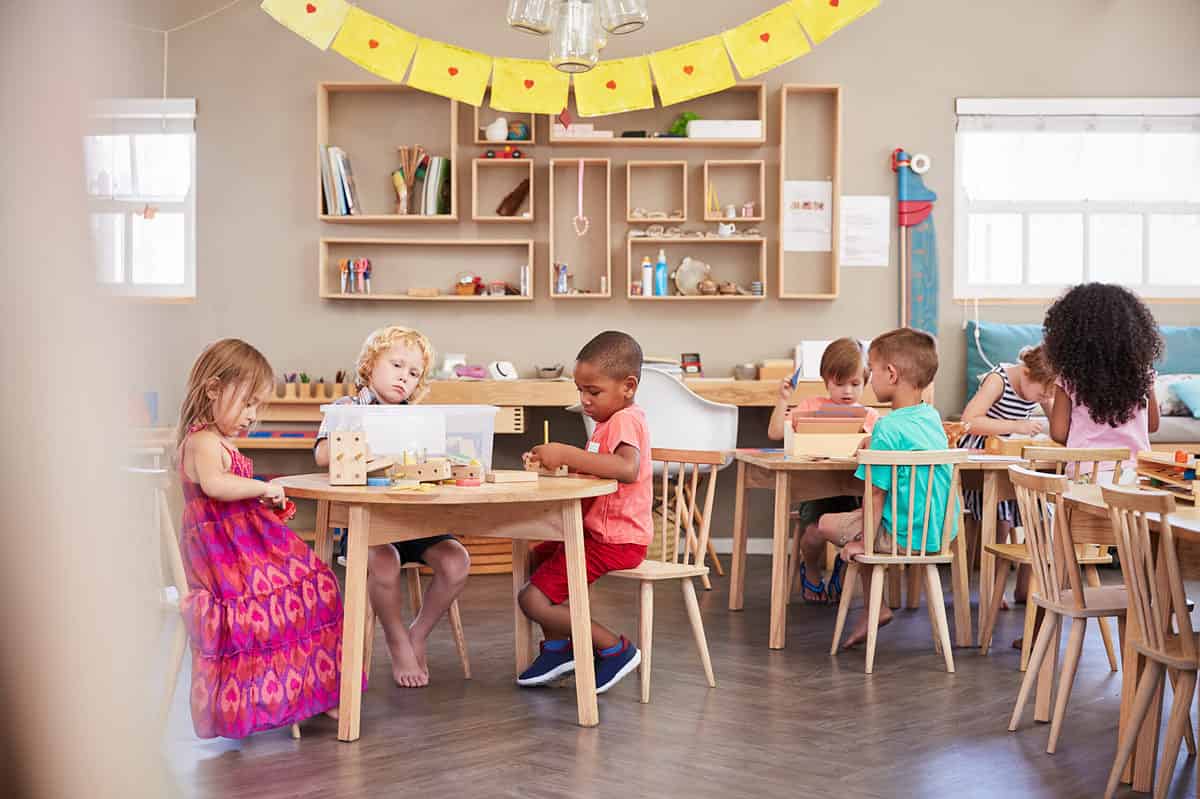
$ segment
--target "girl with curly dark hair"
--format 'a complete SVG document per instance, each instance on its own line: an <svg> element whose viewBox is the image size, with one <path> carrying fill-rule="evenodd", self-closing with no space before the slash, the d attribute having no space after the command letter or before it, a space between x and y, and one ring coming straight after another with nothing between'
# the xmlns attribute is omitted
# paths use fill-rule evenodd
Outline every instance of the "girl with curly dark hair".
<svg viewBox="0 0 1200 799"><path fill-rule="evenodd" d="M1059 377L1050 422L1050 435L1055 441L1070 448L1091 447L1128 447L1133 455L1150 449L1149 434L1159 427L1159 412L1154 390L1154 362L1163 356L1164 347L1157 324L1148 308L1136 295L1122 286L1092 282L1071 288L1048 310L1044 322L1044 348Z"/></svg>

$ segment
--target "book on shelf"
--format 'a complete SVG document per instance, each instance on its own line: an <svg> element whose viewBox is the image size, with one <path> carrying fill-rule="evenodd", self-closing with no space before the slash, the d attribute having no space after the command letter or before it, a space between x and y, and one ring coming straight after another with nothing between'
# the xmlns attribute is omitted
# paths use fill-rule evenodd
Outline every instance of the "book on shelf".
<svg viewBox="0 0 1200 799"><path fill-rule="evenodd" d="M359 203L353 173L349 159L344 150L336 146L327 147L332 187L332 194L336 197L336 201L330 204L327 197L327 208L337 209L329 212L334 215L358 215L363 212Z"/></svg>
<svg viewBox="0 0 1200 799"><path fill-rule="evenodd" d="M452 166L450 160L444 157L430 155L424 169L424 180L419 194L420 198L419 214L429 216L450 214L450 183Z"/></svg>
<svg viewBox="0 0 1200 799"><path fill-rule="evenodd" d="M323 206L327 215L340 215L337 196L334 190L334 185L328 150L326 146L319 146L318 150L323 192Z"/></svg>

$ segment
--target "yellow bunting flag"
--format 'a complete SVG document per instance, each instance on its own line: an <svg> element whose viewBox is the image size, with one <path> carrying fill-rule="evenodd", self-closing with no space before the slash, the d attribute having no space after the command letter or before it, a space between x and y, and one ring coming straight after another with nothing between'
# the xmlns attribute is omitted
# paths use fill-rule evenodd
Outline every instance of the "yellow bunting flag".
<svg viewBox="0 0 1200 799"><path fill-rule="evenodd" d="M419 42L407 84L421 90L454 99L476 107L481 106L491 73L492 58L486 54L423 38Z"/></svg>
<svg viewBox="0 0 1200 799"><path fill-rule="evenodd" d="M677 47L653 53L648 56L662 104L667 106L726 89L735 84L735 77L720 36L715 35Z"/></svg>
<svg viewBox="0 0 1200 799"><path fill-rule="evenodd" d="M810 48L794 12L788 5L784 4L722 34L723 41L738 72L745 79L755 77L809 52Z"/></svg>
<svg viewBox="0 0 1200 799"><path fill-rule="evenodd" d="M582 118L654 108L653 84L647 59L643 56L629 58L601 61L590 71L573 75L577 111Z"/></svg>
<svg viewBox="0 0 1200 799"><path fill-rule="evenodd" d="M260 7L281 24L303 37L322 50L328 49L344 20L350 7L345 0L264 0Z"/></svg>
<svg viewBox="0 0 1200 799"><path fill-rule="evenodd" d="M791 6L814 44L821 42L845 26L872 10L879 5L879 0L791 0Z"/></svg>
<svg viewBox="0 0 1200 799"><path fill-rule="evenodd" d="M418 37L356 7L351 7L343 25L332 45L333 50L365 69L390 81L398 83L402 81L415 50Z"/></svg>
<svg viewBox="0 0 1200 799"><path fill-rule="evenodd" d="M490 106L496 110L517 113L558 114L566 106L571 76L556 69L545 60L494 58Z"/></svg>

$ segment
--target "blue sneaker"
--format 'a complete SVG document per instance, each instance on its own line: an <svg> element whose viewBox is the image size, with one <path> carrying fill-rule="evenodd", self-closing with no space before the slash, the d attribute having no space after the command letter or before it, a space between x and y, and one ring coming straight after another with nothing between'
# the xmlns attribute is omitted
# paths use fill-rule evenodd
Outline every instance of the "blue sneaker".
<svg viewBox="0 0 1200 799"><path fill-rule="evenodd" d="M540 653L536 660L517 679L517 685L524 687L540 686L554 681L574 672L575 664L572 642L568 639L544 640L540 645Z"/></svg>
<svg viewBox="0 0 1200 799"><path fill-rule="evenodd" d="M641 659L640 650L622 635L618 650L609 654L604 651L597 652L595 662L597 694L603 694L640 665Z"/></svg>

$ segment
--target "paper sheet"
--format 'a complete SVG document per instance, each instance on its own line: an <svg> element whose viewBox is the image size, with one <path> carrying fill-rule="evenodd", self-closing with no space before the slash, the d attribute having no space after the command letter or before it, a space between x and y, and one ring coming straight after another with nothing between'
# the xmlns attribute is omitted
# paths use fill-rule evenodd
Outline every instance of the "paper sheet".
<svg viewBox="0 0 1200 799"><path fill-rule="evenodd" d="M792 252L806 251L813 252L831 252L832 184L828 181L802 181L790 180L784 182L784 221L782 233L785 251Z"/></svg>
<svg viewBox="0 0 1200 799"><path fill-rule="evenodd" d="M891 224L890 209L890 197L886 195L859 196L843 195L840 202L840 241L839 264L844 267L887 267L889 262Z"/></svg>

